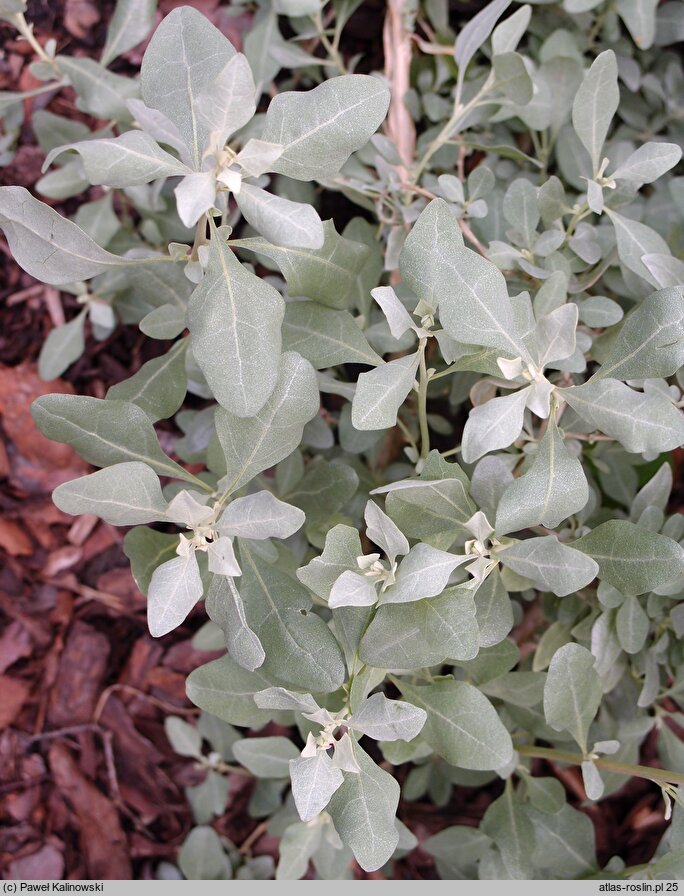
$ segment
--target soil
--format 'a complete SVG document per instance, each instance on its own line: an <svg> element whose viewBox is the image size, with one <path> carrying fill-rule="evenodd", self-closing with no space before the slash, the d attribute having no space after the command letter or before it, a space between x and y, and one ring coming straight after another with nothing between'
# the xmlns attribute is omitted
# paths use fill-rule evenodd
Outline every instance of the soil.
<svg viewBox="0 0 684 896"><path fill-rule="evenodd" d="M144 599L132 580L122 548L122 532L92 517L70 518L51 504L50 493L56 485L90 470L70 448L45 440L32 423L28 408L35 396L56 391L104 396L109 386L134 373L153 351L161 354L168 346L147 340L133 327L120 327L103 343L88 337L85 355L58 381L46 384L37 376L36 359L49 329L73 316L74 299L32 279L13 263L4 240L0 239L0 596L0 868L3 879L151 879L160 860L173 861L193 821L182 789L202 779L191 761L173 755L162 725L168 713L191 718L197 714L185 695L185 675L213 656L193 650L190 639L204 619L201 611L160 642L147 634ZM659 791L636 779L600 805L585 806L579 773L539 763L539 771L557 774L571 797L594 821L601 862L617 853L630 865L649 859L665 827ZM29 17L41 42L53 36L64 53L95 56L102 45L113 2L29 2ZM456 788L448 806L402 802L398 814L420 840L452 824L476 825L500 786L476 790ZM29 101L16 155L0 173L0 184L19 184L33 190L44 156L34 142L29 112L46 106L59 114L81 118L67 89L52 98ZM277 843L264 834L253 836L259 824L246 813L251 784L242 777L232 776L228 808L215 827L247 852L276 854ZM351 19L343 52L348 56L363 52L367 68L381 68L383 0L367 0ZM33 87L28 47L15 39L9 26L1 25L0 91ZM396 876L409 879L435 879L436 873L431 857L418 850L396 865ZM192 3L230 31L231 39L239 43L240 19L224 19L215 0ZM139 47L114 64L115 71L133 71L142 58ZM641 761L655 762L655 746L648 741ZM347 208L326 209L345 218ZM170 0L159 7L166 12L176 3Z"/></svg>

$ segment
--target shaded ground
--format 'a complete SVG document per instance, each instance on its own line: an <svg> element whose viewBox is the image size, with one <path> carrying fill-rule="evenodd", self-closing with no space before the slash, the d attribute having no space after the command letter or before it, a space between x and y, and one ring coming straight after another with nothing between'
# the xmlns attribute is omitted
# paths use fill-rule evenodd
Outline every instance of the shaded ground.
<svg viewBox="0 0 684 896"><path fill-rule="evenodd" d="M130 576L121 545L123 532L91 517L71 519L51 505L50 492L56 485L90 470L70 449L42 438L27 413L31 400L47 391L79 392L103 397L109 386L136 371L151 349L163 353L165 344L147 341L133 328L122 328L101 344L89 339L86 355L69 370L64 380L44 385L37 375L35 361L48 330L71 316L71 299L32 280L11 262L4 240L0 243L0 429L0 871L5 878L138 879L152 877L160 859L172 860L192 823L182 787L198 782L192 763L173 756L162 729L165 714L195 714L184 693L184 676L211 656L193 651L189 640L203 618L201 611L160 643L147 635L144 602ZM664 827L658 790L635 780L620 794L586 810L595 823L601 860L619 853L630 865L649 859ZM39 40L54 35L63 52L92 52L101 45L110 4L71 0L63 4L31 4ZM403 803L399 815L420 839L451 824L476 824L500 788L475 791L456 789L448 807ZM216 828L245 849L275 853L275 846L245 813L250 784L234 776L227 812ZM33 186L40 175L42 152L33 145L28 112L20 146L12 165L0 170L0 183ZM0 90L32 87L25 46L8 38L9 29L0 28L5 54L0 63ZM382 3L366 3L366 20L353 19L349 32L353 50L379 52ZM414 879L436 877L432 861L418 850L398 866L397 875ZM584 799L577 771L555 769L577 805ZM77 115L66 90L49 105L60 114ZM139 62L139 50L117 64L121 71ZM215 15L217 4L209 0L192 4ZM653 761L653 745L648 743L643 760ZM535 631L534 619L526 637Z"/></svg>

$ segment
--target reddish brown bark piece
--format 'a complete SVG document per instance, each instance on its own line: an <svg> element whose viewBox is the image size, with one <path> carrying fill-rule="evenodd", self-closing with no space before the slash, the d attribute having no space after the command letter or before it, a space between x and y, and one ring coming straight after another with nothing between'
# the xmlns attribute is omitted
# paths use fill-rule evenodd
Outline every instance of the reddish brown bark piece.
<svg viewBox="0 0 684 896"><path fill-rule="evenodd" d="M164 757L154 744L135 727L129 709L114 696L110 696L101 717L103 727L112 732L114 751L117 762L118 781L124 802L133 809L144 825L163 815L169 802L178 800L178 789L161 769L160 765Z"/></svg>
<svg viewBox="0 0 684 896"><path fill-rule="evenodd" d="M35 398L47 393L73 393L73 387L59 379L46 384L39 378L35 365L26 363L15 367L0 367L0 412L3 428L14 450L10 451L11 477L30 491L48 492L63 482L85 473L90 469L69 446L49 440L40 433L30 415L30 405Z"/></svg>
<svg viewBox="0 0 684 896"><path fill-rule="evenodd" d="M28 556L32 554L33 548L31 541L21 526L13 521L0 519L0 547L13 556Z"/></svg>
<svg viewBox="0 0 684 896"><path fill-rule="evenodd" d="M70 630L60 661L56 682L51 696L48 714L48 721L52 727L70 726L89 722L92 718L107 666L110 648L107 637L81 621L77 621Z"/></svg>
<svg viewBox="0 0 684 896"><path fill-rule="evenodd" d="M30 687L25 681L7 676L0 676L0 729L12 724L20 712L29 695Z"/></svg>
<svg viewBox="0 0 684 896"><path fill-rule="evenodd" d="M31 654L32 646L30 635L25 626L20 621L16 620L8 625L0 637L0 675L8 669L18 660L26 657Z"/></svg>
<svg viewBox="0 0 684 896"><path fill-rule="evenodd" d="M62 853L55 846L48 844L31 854L15 860L9 866L9 878L16 880L62 880L64 869L64 859Z"/></svg>
<svg viewBox="0 0 684 896"><path fill-rule="evenodd" d="M128 854L128 845L117 813L112 803L88 780L83 776L67 748L61 744L54 744L49 751L49 764L57 786L76 816L76 822L80 832L80 840L90 878L108 880L132 880L132 870Z"/></svg>

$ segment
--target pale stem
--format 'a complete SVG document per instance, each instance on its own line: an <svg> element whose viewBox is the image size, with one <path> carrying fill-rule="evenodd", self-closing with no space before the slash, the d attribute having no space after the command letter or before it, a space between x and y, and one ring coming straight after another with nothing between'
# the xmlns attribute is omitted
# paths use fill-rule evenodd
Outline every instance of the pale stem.
<svg viewBox="0 0 684 896"><path fill-rule="evenodd" d="M337 68L341 75L347 74L347 69L343 59L337 47L337 36L335 41L331 42L326 33L326 28L319 10L314 17L314 21L318 32L318 36L322 45L328 54L329 58Z"/></svg>
<svg viewBox="0 0 684 896"><path fill-rule="evenodd" d="M462 78L459 72L459 80L457 86L454 111L451 117L435 139L430 145L418 164L413 177L413 181L417 182L434 154L450 139L457 130L461 122L472 110L480 105L483 98L492 88L494 81L493 73L491 74L479 92L465 105L461 105Z"/></svg>
<svg viewBox="0 0 684 896"><path fill-rule="evenodd" d="M20 12L12 16L11 20L21 35L29 44L39 58L50 65L53 69L58 70L55 60L49 56L35 37L32 26L26 20L24 14Z"/></svg>
<svg viewBox="0 0 684 896"><path fill-rule="evenodd" d="M390 104L386 124L386 132L395 145L401 161L399 172L402 180L408 180L408 172L414 160L416 134L414 122L406 106L404 99L410 88L410 70L412 50L412 33L406 26L411 14L407 12L407 0L387 0L387 9L383 30L383 41L385 61L385 74L390 85Z"/></svg>
<svg viewBox="0 0 684 896"><path fill-rule="evenodd" d="M660 785L665 784L684 785L684 774L668 770L639 765L624 763L600 757L592 760L597 767L607 772L649 780ZM532 758L548 759L552 761L578 765L585 761L585 757L581 754L550 748L523 745L515 748L520 755Z"/></svg>
<svg viewBox="0 0 684 896"><path fill-rule="evenodd" d="M430 450L430 443L429 430L427 418L427 392L429 380L426 363L426 354L427 338L423 337L419 343L420 360L419 365L418 409L421 440L421 448L420 457L423 459L427 458Z"/></svg>

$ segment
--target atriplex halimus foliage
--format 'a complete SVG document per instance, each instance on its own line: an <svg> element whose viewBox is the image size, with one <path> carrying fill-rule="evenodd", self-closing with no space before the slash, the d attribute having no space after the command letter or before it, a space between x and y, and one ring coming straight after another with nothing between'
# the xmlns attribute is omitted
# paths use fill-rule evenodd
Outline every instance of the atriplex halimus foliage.
<svg viewBox="0 0 684 896"><path fill-rule="evenodd" d="M95 338L107 336L120 320L173 345L101 399L60 394L42 397L32 411L44 434L70 445L100 470L55 490L57 507L129 527L124 547L148 604L149 631L159 638L181 625L201 599L211 621L196 634L195 646L227 652L189 675L187 693L202 712L196 726L169 718L171 744L208 770L204 783L187 791L197 823L178 856L185 877L271 876L269 861L243 864L209 824L224 808L235 763L257 780L249 808L280 840L279 879L300 878L310 864L324 880L350 876L352 857L369 872L416 846L409 810L395 817L401 789L388 768L410 763L402 797L448 803L454 784L475 788L506 779L478 828L448 828L423 843L444 878L683 877L684 839L680 812L648 868L631 870L617 856L599 870L590 818L568 805L558 779L532 775L533 757L577 763L590 801L613 793L633 774L656 781L669 808L683 779L684 750L668 722L683 723L679 705L684 684L684 516L666 513L674 478L667 454L684 443L681 388L684 384L684 179L670 174L681 158L684 73L666 46L684 35L684 14L677 3L574 1L518 7L496 0L454 31L445 1L405 7L400 30L419 58L408 94L379 73L350 75L339 45L356 4L285 0L260 4L241 53L197 11L181 6L161 21L145 52L139 80L116 75L106 67L151 31L155 6L148 0L119 0L101 61L61 56L36 41L18 0L0 0L0 14L34 45L40 93L71 85L81 109L108 123L96 131L45 111L32 122L50 168L36 189L56 200L100 184L105 190L68 221L20 187L0 187L0 222L16 259L30 274L77 296L83 310L49 337L40 360L45 378L59 376L83 350L86 317ZM310 182L343 194L364 211L340 233L315 210L320 194ZM654 729L664 770L638 768L639 747ZM153 424L172 417L182 432L171 458L161 447ZM23 96L4 95L8 157ZM293 736L242 736L273 721L291 728ZM298 90L269 89L281 70ZM204 403L181 411L188 391Z"/></svg>

